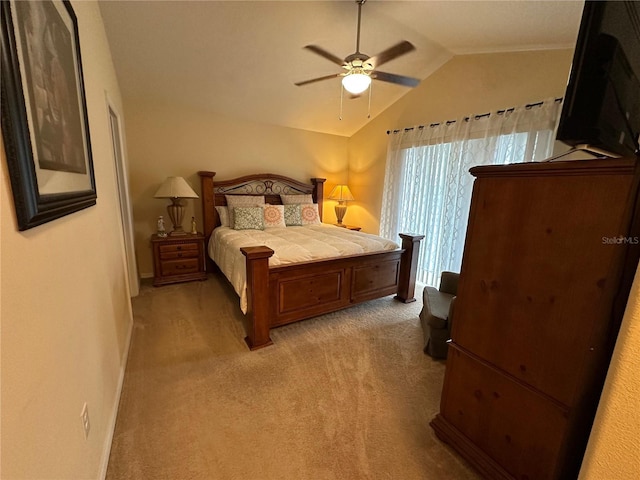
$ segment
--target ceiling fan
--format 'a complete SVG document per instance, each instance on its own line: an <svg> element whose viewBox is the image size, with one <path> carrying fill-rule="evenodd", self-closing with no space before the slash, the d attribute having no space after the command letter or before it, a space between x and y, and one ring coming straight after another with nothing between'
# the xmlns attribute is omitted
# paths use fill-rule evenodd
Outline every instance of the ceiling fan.
<svg viewBox="0 0 640 480"><path fill-rule="evenodd" d="M358 7L358 12L356 46L356 52L342 59L315 45L308 45L303 47L313 52L344 68L346 72L329 75L295 83L295 85L300 86L331 79L341 76L343 85L346 90L356 96L366 91L370 84L372 79L414 88L420 83L418 79L377 70L378 66L416 49L409 41L403 41L383 51L372 57L360 52L360 39L361 9L366 0L356 0Z"/></svg>

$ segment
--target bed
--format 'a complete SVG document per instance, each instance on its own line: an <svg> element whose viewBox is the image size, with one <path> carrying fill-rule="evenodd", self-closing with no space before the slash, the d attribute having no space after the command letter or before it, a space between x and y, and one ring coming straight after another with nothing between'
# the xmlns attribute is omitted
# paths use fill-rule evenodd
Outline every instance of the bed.
<svg viewBox="0 0 640 480"><path fill-rule="evenodd" d="M245 259L244 280L246 284L246 344L253 350L271 345L270 329L279 326L331 312L373 299L395 294L397 300L405 303L414 302L416 267L422 235L400 234L402 242L400 248L369 253L354 253L326 259L304 261L269 266L270 258L274 256L274 250L265 245L249 245L239 248ZM200 171L205 242L207 246L215 229L221 225L221 219L215 206L227 206L227 195L257 196L264 197L266 204L281 205L281 195L310 195L317 205L318 215L322 218L324 179L314 178L307 184L281 175L267 174L250 175L226 181L214 182L215 172ZM218 269L212 259L208 258L209 271ZM333 230L347 230L326 226Z"/></svg>

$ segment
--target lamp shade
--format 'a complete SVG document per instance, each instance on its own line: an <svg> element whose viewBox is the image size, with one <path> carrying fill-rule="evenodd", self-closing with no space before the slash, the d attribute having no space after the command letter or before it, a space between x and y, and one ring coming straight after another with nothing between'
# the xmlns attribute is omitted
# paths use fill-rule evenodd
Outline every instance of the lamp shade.
<svg viewBox="0 0 640 480"><path fill-rule="evenodd" d="M336 200L341 202L344 201L353 201L354 198L347 185L336 185L331 192L328 198L332 200Z"/></svg>
<svg viewBox="0 0 640 480"><path fill-rule="evenodd" d="M161 185L154 195L155 198L170 198L173 203L167 206L167 211L173 225L173 229L170 233L171 236L182 235L186 235L182 227L182 221L184 214L184 203L182 199L187 198L199 198L198 196L185 180L181 177L168 177Z"/></svg>
<svg viewBox="0 0 640 480"><path fill-rule="evenodd" d="M183 177L167 177L156 192L153 198L199 198L198 196L185 180Z"/></svg>
<svg viewBox="0 0 640 480"><path fill-rule="evenodd" d="M355 73L351 73L343 77L342 84L347 91L353 94L359 94L363 92L368 88L371 83L371 77L364 73L357 72Z"/></svg>

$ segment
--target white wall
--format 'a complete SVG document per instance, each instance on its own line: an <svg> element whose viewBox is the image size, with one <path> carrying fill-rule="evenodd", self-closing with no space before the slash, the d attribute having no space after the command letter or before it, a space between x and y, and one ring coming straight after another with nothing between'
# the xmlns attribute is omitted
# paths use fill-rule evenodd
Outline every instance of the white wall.
<svg viewBox="0 0 640 480"><path fill-rule="evenodd" d="M1 408L1 478L6 479L97 479L104 468L117 406L119 381L122 375L132 320L114 166L105 96L105 91L122 113L121 98L97 2L74 2L73 7L78 19L91 140L98 198L95 206L23 232L18 232L4 148L0 152L1 262ZM80 418L83 402L88 402L91 426L90 436L85 440Z"/></svg>
<svg viewBox="0 0 640 480"><path fill-rule="evenodd" d="M627 479L637 478L640 471L640 381L639 373L640 369L640 268L639 268L632 288L605 384L592 430L579 478L582 480Z"/></svg>

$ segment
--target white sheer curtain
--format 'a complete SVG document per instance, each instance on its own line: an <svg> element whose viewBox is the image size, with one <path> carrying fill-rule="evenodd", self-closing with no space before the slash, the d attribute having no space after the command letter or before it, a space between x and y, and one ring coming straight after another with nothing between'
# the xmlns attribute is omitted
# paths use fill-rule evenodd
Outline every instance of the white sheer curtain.
<svg viewBox="0 0 640 480"><path fill-rule="evenodd" d="M469 169L478 165L516 163L542 160L552 155L555 131L561 108L560 100L550 99L537 104L420 127L390 133L383 196L380 232L382 236L399 242L398 233L415 233L425 235L419 257L417 280L436 287L443 270L460 271L473 182Z"/></svg>

